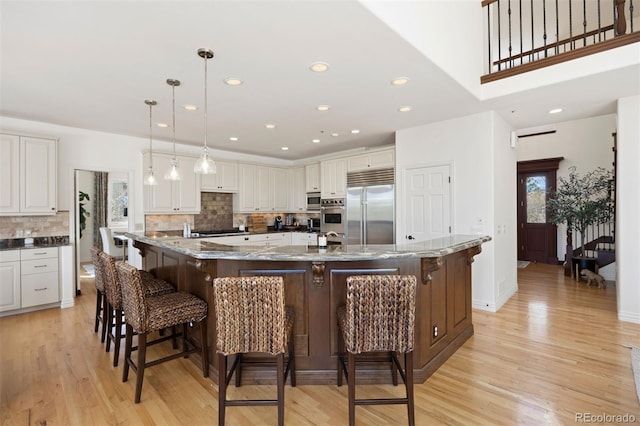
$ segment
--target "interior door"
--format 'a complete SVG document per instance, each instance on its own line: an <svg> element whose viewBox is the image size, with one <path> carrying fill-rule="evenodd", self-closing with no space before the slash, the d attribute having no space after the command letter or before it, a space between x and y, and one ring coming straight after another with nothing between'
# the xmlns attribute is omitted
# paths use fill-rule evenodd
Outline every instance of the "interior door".
<svg viewBox="0 0 640 426"><path fill-rule="evenodd" d="M547 204L549 193L555 189L557 164L560 159L548 159L558 161L539 160L518 163L518 191L517 195L518 225L518 260L522 260L552 264L557 264L557 228L554 224L548 223L547 214Z"/></svg>
<svg viewBox="0 0 640 426"><path fill-rule="evenodd" d="M451 234L451 213L450 202L451 198L450 165L445 165L413 168L406 169L404 173L404 187L403 210L405 231L403 236L398 237L398 244L403 240L413 240L422 241L445 236Z"/></svg>

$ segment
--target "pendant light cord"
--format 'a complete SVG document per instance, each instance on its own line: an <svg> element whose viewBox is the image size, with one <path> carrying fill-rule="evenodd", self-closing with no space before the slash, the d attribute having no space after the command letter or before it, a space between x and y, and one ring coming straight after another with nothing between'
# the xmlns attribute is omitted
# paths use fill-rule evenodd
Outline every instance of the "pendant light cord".
<svg viewBox="0 0 640 426"><path fill-rule="evenodd" d="M175 131L175 84L172 84L172 100L173 116L172 121L173 141L173 160L175 164L176 159L175 140L176 142Z"/></svg>
<svg viewBox="0 0 640 426"><path fill-rule="evenodd" d="M150 168L152 171L153 167L153 161L152 140L152 106L153 106L152 102L148 102L149 108L149 140L150 160Z"/></svg>
<svg viewBox="0 0 640 426"><path fill-rule="evenodd" d="M207 68L208 56L206 53L204 56L204 72L205 70L204 77L204 89L205 87L204 96L204 128L205 126L204 133L204 149L206 154L207 146L207 130L208 126L207 124L208 108L207 95L208 91L207 86Z"/></svg>

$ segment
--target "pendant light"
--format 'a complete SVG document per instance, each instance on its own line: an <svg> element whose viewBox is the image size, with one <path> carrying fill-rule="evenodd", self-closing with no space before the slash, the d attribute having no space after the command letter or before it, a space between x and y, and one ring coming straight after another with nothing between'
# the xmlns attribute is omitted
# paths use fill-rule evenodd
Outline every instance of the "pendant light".
<svg viewBox="0 0 640 426"><path fill-rule="evenodd" d="M167 180L172 180L177 181L181 180L181 175L177 158L176 159L175 140L175 87L181 84L179 80L173 79L166 79L166 83L172 87L172 103L173 119L172 123L173 135L173 158L169 168L163 177Z"/></svg>
<svg viewBox="0 0 640 426"><path fill-rule="evenodd" d="M154 173L153 166L153 161L152 138L152 107L158 103L154 100L145 100L145 104L149 105L149 157L150 155L149 166L146 173L144 180L144 184L152 186L157 184L157 180Z"/></svg>
<svg viewBox="0 0 640 426"><path fill-rule="evenodd" d="M198 55L204 59L204 141L203 152L194 165L194 172L198 174L216 174L216 166L213 160L209 157L207 145L207 114L208 110L207 95L207 61L214 56L213 51L203 48L197 50Z"/></svg>

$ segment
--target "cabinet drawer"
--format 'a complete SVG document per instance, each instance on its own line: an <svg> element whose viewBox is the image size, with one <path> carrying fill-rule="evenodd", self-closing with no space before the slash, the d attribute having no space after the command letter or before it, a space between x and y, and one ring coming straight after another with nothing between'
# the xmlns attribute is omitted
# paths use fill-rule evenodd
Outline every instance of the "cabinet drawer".
<svg viewBox="0 0 640 426"><path fill-rule="evenodd" d="M58 265L58 261L57 257L55 258L49 258L30 260L23 260L21 263L21 276L44 273L55 272L57 277Z"/></svg>
<svg viewBox="0 0 640 426"><path fill-rule="evenodd" d="M22 308L28 307L52 303L59 301L58 276L57 270L56 272L51 272L22 276L22 286L21 290L22 302Z"/></svg>
<svg viewBox="0 0 640 426"><path fill-rule="evenodd" d="M5 251L0 251L0 262L9 262L20 261L20 250L3 250Z"/></svg>
<svg viewBox="0 0 640 426"><path fill-rule="evenodd" d="M22 249L20 252L21 260L28 260L48 258L58 258L58 247L50 247L47 248Z"/></svg>

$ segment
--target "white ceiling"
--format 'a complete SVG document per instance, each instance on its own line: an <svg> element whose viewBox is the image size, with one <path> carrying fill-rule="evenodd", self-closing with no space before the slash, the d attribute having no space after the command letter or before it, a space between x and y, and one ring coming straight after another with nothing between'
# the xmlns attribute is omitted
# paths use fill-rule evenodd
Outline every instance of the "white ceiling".
<svg viewBox="0 0 640 426"><path fill-rule="evenodd" d="M577 79L565 84L481 102L355 1L231 2L72 1L4 1L0 2L1 46L0 115L139 137L148 138L148 109L143 100L155 98L154 122L171 123L171 89L165 82L167 78L181 79L182 85L176 88L176 138L179 143L202 145L204 133L204 62L197 54L198 48L211 48L216 56L208 62L209 76L208 145L213 148L293 160L349 149L393 144L393 131L495 108L515 128L533 127L557 121L614 113L616 98L638 94L638 67ZM561 101L572 106L568 115L551 118L547 115L548 106ZM308 66L317 60L331 64L328 73L313 73ZM154 127L154 139L171 141L171 129ZM245 83L233 88L222 83L225 77L238 77ZM409 85L394 87L389 82L398 76L410 77ZM183 110L185 103L200 107L195 113ZM328 112L315 111L316 105L331 105ZM405 104L414 107L409 113L397 112ZM265 128L267 122L277 125L272 131Z"/></svg>

